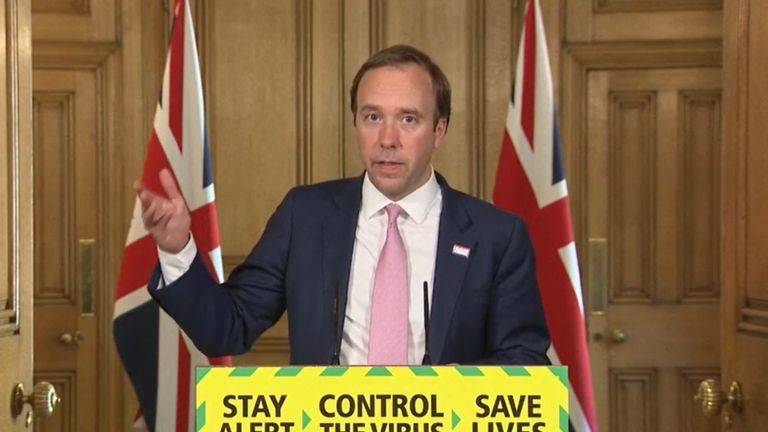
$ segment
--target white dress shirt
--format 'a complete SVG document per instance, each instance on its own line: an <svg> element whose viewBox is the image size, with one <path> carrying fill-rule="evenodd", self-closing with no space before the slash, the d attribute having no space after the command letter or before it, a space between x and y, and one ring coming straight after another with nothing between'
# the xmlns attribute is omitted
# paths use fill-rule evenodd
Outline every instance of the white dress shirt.
<svg viewBox="0 0 768 432"><path fill-rule="evenodd" d="M358 218L350 275L340 355L340 363L346 365L367 365L371 302L376 264L386 237L387 217L385 207L392 202L375 187L366 174L363 181L361 209ZM415 191L396 202L405 212L398 219L398 224L405 246L408 262L409 312L408 364L421 364L425 351L425 341L423 283L428 282L430 309L431 303L440 215L442 208L442 193L433 171L429 180ZM191 265L197 252L193 237L179 254L168 253L157 248L164 282L170 284L186 272Z"/></svg>
<svg viewBox="0 0 768 432"><path fill-rule="evenodd" d="M359 214L351 265L348 298L345 315L340 355L340 364L367 365L371 300L373 291L375 268L386 238L387 215L384 207L393 202L376 189L366 174L363 181L361 209ZM423 283L428 281L429 301L431 305L433 281L442 198L442 194L433 172L429 180L415 191L396 202L405 212L398 219L398 224L405 246L408 262L408 285L409 289L408 364L421 364L425 349L424 308Z"/></svg>

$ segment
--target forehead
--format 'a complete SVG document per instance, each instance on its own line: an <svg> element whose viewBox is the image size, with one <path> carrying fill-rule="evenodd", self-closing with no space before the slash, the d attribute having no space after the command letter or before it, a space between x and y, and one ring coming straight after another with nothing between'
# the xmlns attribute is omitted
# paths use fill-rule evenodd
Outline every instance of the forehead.
<svg viewBox="0 0 768 432"><path fill-rule="evenodd" d="M432 80L424 67L414 63L408 63L399 65L383 66L369 70L361 77L357 95L358 108L362 108L365 105L370 104L377 105L386 103L393 104L401 103L407 105L417 105L422 109L434 109L435 100Z"/></svg>

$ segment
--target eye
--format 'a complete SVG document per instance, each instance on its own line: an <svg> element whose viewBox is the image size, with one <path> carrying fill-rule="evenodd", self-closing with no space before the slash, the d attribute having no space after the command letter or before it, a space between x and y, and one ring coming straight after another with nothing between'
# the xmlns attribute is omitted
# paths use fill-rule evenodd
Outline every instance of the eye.
<svg viewBox="0 0 768 432"><path fill-rule="evenodd" d="M369 112L364 115L364 120L369 121L375 122L380 121L381 117L378 113L373 112Z"/></svg>
<svg viewBox="0 0 768 432"><path fill-rule="evenodd" d="M402 117L402 122L409 125L417 124L418 123L418 119L416 116L412 115L406 115Z"/></svg>

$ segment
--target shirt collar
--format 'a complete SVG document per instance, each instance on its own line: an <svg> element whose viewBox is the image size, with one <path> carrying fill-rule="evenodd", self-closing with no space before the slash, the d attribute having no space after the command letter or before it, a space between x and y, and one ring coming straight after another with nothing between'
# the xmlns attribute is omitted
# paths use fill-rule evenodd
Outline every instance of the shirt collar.
<svg viewBox="0 0 768 432"><path fill-rule="evenodd" d="M408 195L397 201L393 201L388 198L374 186L366 171L363 182L361 211L365 218L369 219L379 213L388 205L393 202L399 205L412 220L418 224L423 223L440 193L440 187L436 179L433 168L429 180L423 185Z"/></svg>

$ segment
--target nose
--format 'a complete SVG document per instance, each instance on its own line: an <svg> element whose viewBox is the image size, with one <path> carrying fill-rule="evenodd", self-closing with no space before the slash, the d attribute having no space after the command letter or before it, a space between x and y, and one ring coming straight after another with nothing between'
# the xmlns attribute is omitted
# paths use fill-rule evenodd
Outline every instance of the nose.
<svg viewBox="0 0 768 432"><path fill-rule="evenodd" d="M379 143L381 147L386 148L394 148L399 146L399 131L397 123L393 121L384 121L381 125L379 132Z"/></svg>

